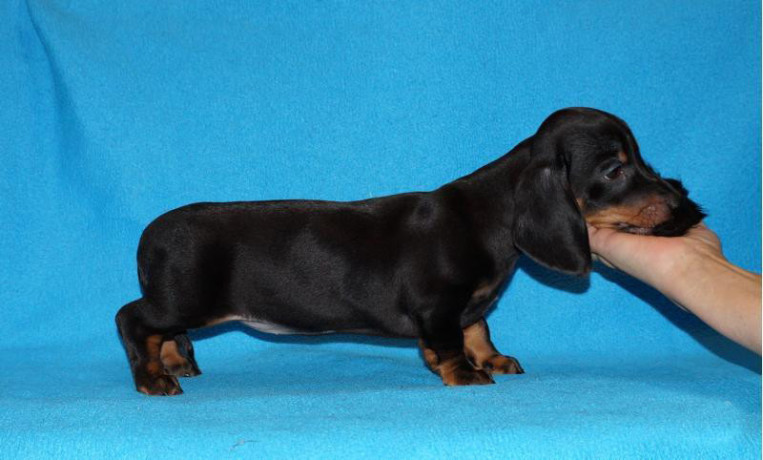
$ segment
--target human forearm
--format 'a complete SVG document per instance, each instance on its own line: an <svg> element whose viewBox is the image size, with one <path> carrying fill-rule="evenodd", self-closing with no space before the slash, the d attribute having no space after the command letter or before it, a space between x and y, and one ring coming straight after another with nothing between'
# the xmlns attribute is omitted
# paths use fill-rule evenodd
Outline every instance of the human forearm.
<svg viewBox="0 0 763 460"><path fill-rule="evenodd" d="M694 314L722 334L756 352L761 353L761 276L748 272L728 262L723 255L717 235L701 223L682 237L670 238L626 234L609 229L589 228L589 238L592 250L606 263L630 274L653 286L676 303Z"/></svg>
<svg viewBox="0 0 763 460"><path fill-rule="evenodd" d="M690 311L719 332L759 354L761 353L761 276L744 270L731 264L721 256L711 256L703 255L702 257L688 258L682 267L678 267L673 275L656 282L654 286L678 304Z"/></svg>

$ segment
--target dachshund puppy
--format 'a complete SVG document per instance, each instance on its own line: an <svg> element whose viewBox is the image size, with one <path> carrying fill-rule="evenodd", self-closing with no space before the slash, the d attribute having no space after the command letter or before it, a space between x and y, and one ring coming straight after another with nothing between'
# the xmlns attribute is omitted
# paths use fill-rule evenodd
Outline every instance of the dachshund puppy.
<svg viewBox="0 0 763 460"><path fill-rule="evenodd" d="M491 343L485 317L522 253L548 268L575 275L587 275L592 265L586 223L632 233L671 236L683 234L705 216L677 180L663 179L642 160L636 142L627 125L615 116L593 109L567 108L549 116L534 135L497 160L432 192L409 193L354 202L292 201L197 203L171 211L152 222L144 231L138 247L138 274L143 297L124 306L115 317L127 353L137 390L148 395L173 395L182 393L176 377L200 375L186 331L229 321L241 321L261 331L278 334L352 333L418 338L425 362L448 385L492 384L491 373L515 374L524 372L516 359L500 354Z"/></svg>

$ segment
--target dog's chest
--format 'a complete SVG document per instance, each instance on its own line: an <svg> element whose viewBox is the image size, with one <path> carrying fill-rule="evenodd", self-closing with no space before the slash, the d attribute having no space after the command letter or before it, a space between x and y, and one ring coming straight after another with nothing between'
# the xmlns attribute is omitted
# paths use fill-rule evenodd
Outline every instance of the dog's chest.
<svg viewBox="0 0 763 460"><path fill-rule="evenodd" d="M496 300L498 295L499 289L506 277L494 277L496 278L481 282L473 292L468 305L488 304L488 306Z"/></svg>
<svg viewBox="0 0 763 460"><path fill-rule="evenodd" d="M489 278L485 279L478 283L472 294L462 317L468 324L481 317L492 307L498 298L504 286L514 269L514 260L512 260L507 267Z"/></svg>

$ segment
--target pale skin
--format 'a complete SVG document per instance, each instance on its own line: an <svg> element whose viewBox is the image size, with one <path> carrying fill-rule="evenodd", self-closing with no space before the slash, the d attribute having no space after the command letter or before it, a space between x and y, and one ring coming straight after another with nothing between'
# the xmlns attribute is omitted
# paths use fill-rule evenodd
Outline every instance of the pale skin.
<svg viewBox="0 0 763 460"><path fill-rule="evenodd" d="M674 302L694 314L721 334L760 355L761 351L761 276L733 265L723 255L719 238L714 232L701 223L682 237L661 237L627 234L607 228L588 227L591 251L604 263L627 273L654 287Z"/></svg>

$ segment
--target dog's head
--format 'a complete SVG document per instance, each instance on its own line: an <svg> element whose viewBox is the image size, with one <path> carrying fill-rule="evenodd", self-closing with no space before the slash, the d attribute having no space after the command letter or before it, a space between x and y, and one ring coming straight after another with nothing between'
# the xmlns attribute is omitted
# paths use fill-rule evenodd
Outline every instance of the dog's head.
<svg viewBox="0 0 763 460"><path fill-rule="evenodd" d="M688 193L678 180L662 178L642 160L636 140L625 122L610 114L595 109L570 108L558 111L548 117L529 141L530 159L521 174L515 190L514 238L517 247L538 262L551 268L570 273L583 274L590 270L591 260L586 223L596 227L607 227L630 233L663 236L680 236L706 216L696 203L688 199Z"/></svg>

